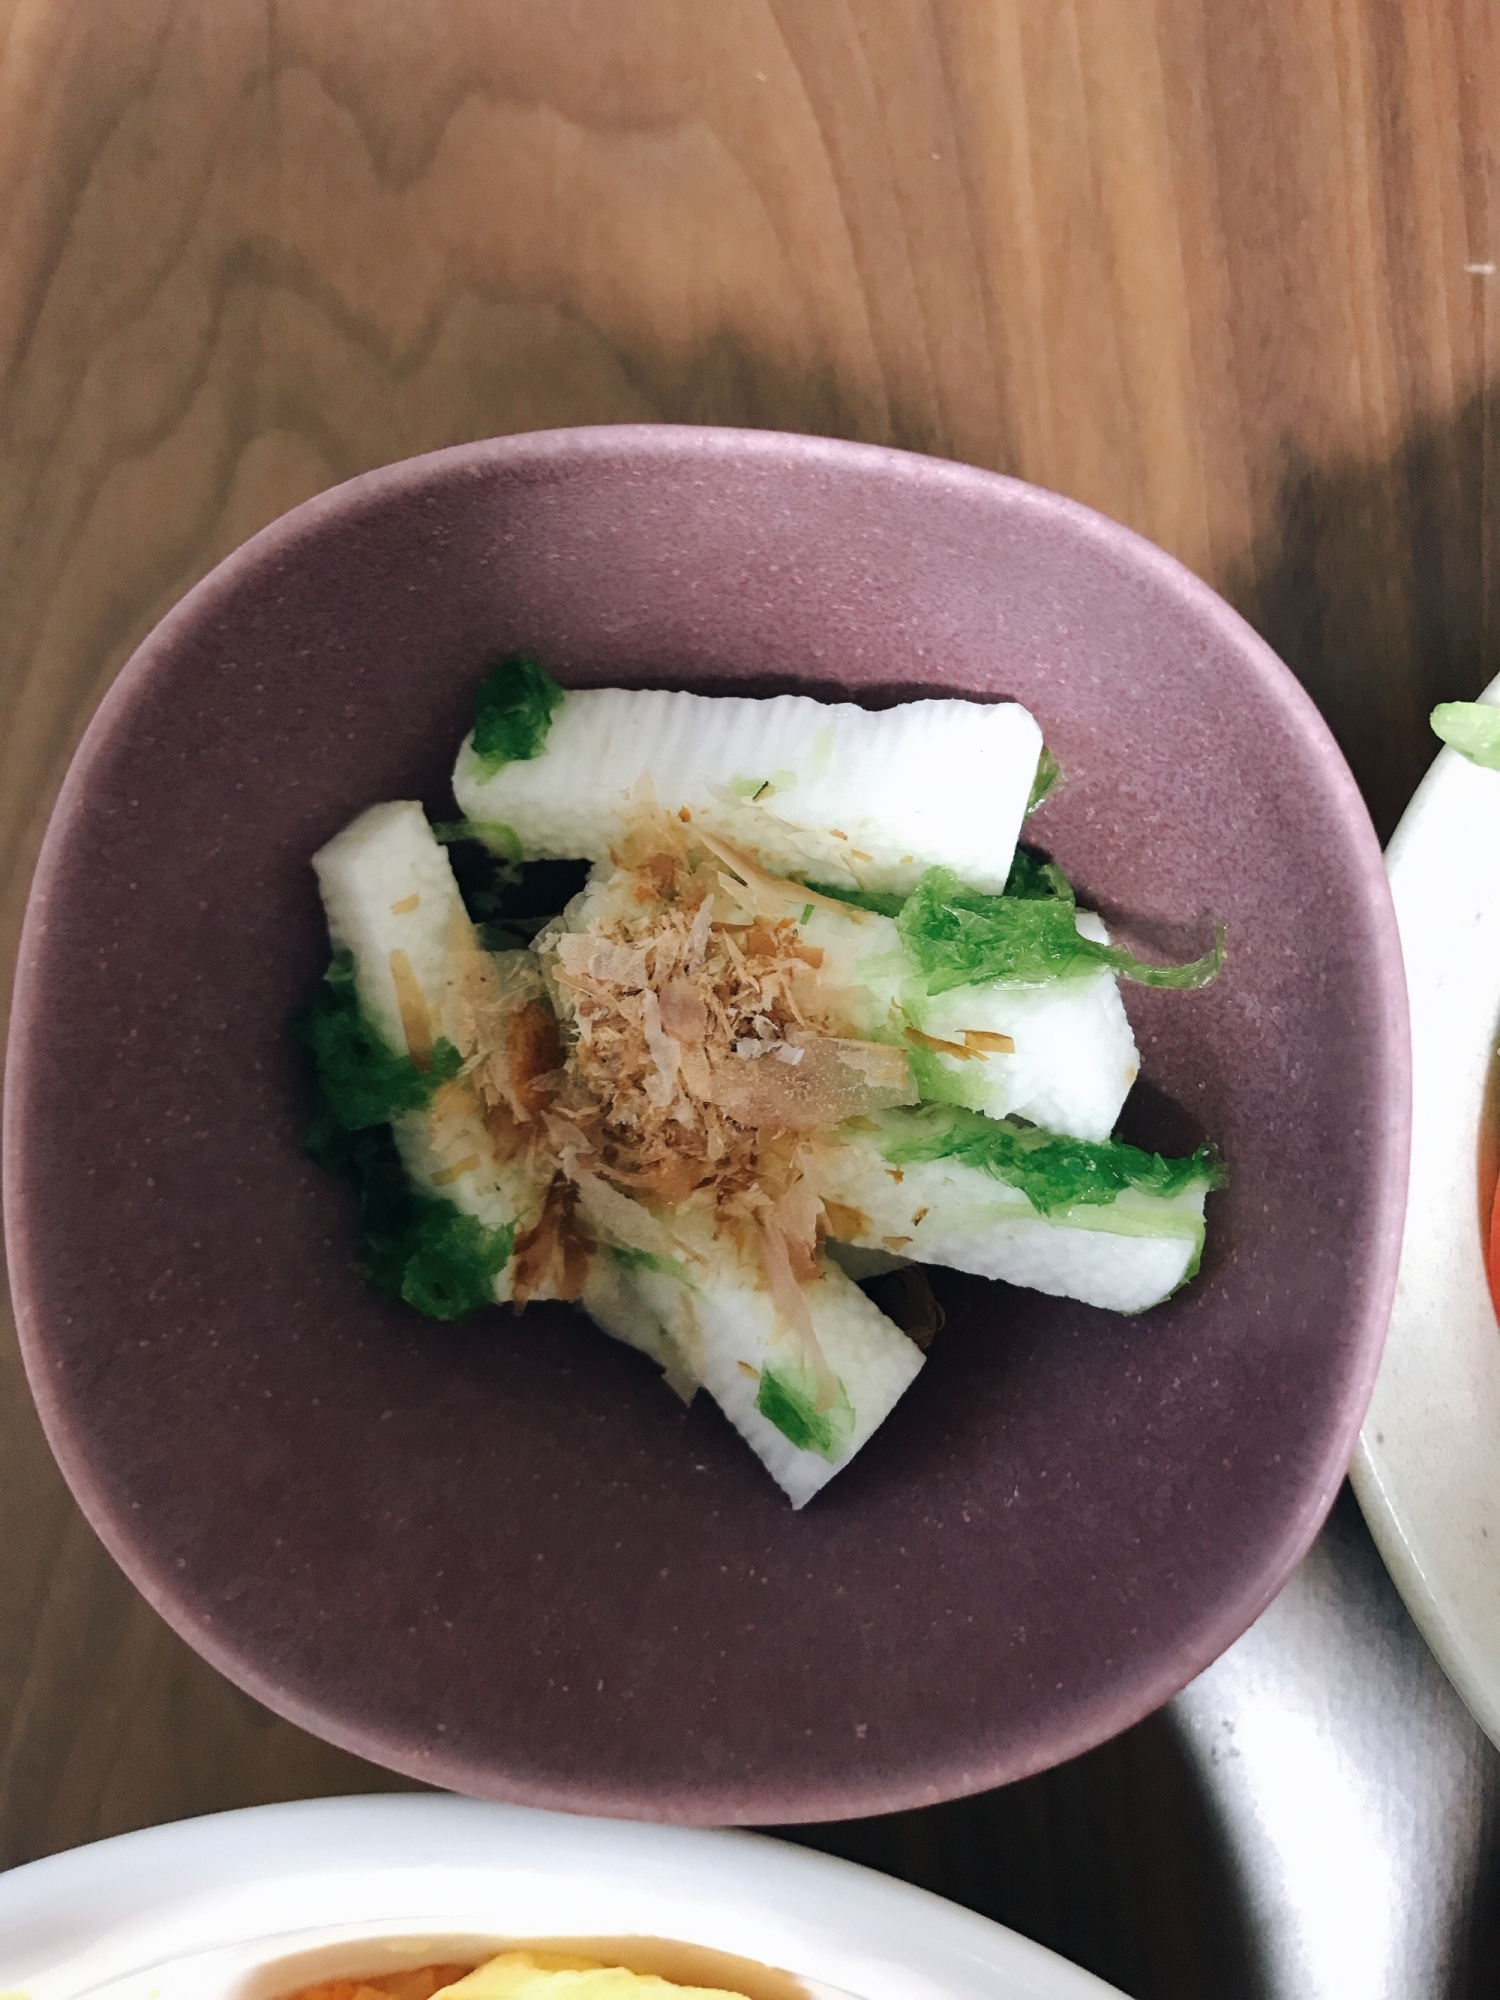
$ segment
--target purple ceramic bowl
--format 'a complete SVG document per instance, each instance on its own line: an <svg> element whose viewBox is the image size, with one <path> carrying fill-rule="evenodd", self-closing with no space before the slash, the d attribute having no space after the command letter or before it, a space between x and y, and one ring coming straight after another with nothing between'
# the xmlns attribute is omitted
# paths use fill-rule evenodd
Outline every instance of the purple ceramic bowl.
<svg viewBox="0 0 1500 2000"><path fill-rule="evenodd" d="M457 448L357 478L272 524L188 595L122 671L79 750L48 833L25 926L9 1062L5 1162L12 1273L29 1376L55 1452L90 1521L149 1601L212 1663L269 1707L349 1749L436 1784L514 1802L696 1822L768 1822L882 1812L1002 1783L1084 1751L1160 1705L1247 1627L1306 1550L1340 1482L1371 1387L1391 1298L1405 1184L1409 1085L1404 988L1381 854L1348 770L1294 679L1230 609L1160 551L1085 509L1003 477L892 451L765 433L644 427L528 435ZM436 1326L371 1294L357 1276L350 1194L300 1153L306 1081L286 1024L318 982L327 951L309 855L368 803L416 794L447 816L447 774L485 664L513 647L531 648L565 680L894 701L935 692L1019 698L1035 711L1069 781L1032 827L1130 942L1189 956L1226 919L1229 967L1205 993L1127 992L1145 1066L1126 1132L1171 1149L1210 1135L1230 1162L1200 1280L1168 1305L1134 1320L956 1276L938 1279L949 1321L919 1381L852 1467L796 1515L705 1397L685 1413L646 1363L559 1306Z"/></svg>

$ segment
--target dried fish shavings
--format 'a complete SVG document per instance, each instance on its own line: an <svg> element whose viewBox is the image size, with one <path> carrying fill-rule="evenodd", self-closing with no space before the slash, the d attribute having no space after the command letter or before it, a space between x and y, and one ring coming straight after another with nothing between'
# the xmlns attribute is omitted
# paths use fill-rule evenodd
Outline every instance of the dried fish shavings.
<svg viewBox="0 0 1500 2000"><path fill-rule="evenodd" d="M458 1050L465 1074L487 1111L504 1104L517 1122L524 1124L536 1115L549 1094L538 1082L562 1064L562 1045L555 1019L545 1002L542 978L533 956L525 950L494 954L481 949L467 921L457 921L450 934L442 1015L443 1032Z"/></svg>
<svg viewBox="0 0 1500 2000"><path fill-rule="evenodd" d="M576 1190L566 1176L559 1173L549 1183L537 1221L517 1237L514 1247L512 1296L517 1313L532 1299L577 1300L582 1293L595 1246L578 1218Z"/></svg>
<svg viewBox="0 0 1500 2000"><path fill-rule="evenodd" d="M779 1130L827 1132L849 1118L919 1101L903 1051L890 1045L840 1038L799 1035L793 1044L801 1058L795 1063L752 1061L738 1055L716 1067L711 1082L711 1099L740 1124Z"/></svg>
<svg viewBox="0 0 1500 2000"><path fill-rule="evenodd" d="M819 980L823 951L804 944L791 910L822 899L769 877L736 851L659 817L635 827L616 849L612 874L599 868L554 931L540 940L567 1034L564 1062L547 1118L547 1144L574 1193L574 1228L633 1255L673 1256L670 1222L685 1203L698 1204L711 1234L763 1283L798 1344L823 1406L837 1389L818 1346L803 1288L820 1277L822 1209L797 1151L798 1138L916 1098L906 1054L899 1045L863 1042L825 1008ZM537 1245L518 1247L519 1284L526 1289ZM536 1243L543 1247L557 1197Z"/></svg>

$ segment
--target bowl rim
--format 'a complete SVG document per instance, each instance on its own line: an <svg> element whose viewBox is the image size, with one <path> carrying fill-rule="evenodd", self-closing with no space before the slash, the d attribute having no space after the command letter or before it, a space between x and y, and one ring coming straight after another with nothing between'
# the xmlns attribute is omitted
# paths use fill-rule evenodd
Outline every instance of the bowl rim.
<svg viewBox="0 0 1500 2000"><path fill-rule="evenodd" d="M323 1901L330 1944L398 1936L538 1935L538 1928L488 1920L505 1910L547 1911L544 1935L666 1937L753 1959L867 2000L1120 2000L1115 1990L1038 1943L937 1895L851 1862L763 1835L573 1816L438 1794L406 1793L299 1801L245 1808L126 1833L15 1868L0 1877L0 1981L19 1984L33 2000L81 2000L102 1985L226 1947L245 1946L255 1957L235 1960L229 1985L204 2000L230 2000L257 1968L317 1945L306 1904ZM551 1924L559 1902L580 1917L571 1927ZM643 1923L621 1921L621 1910L644 1915Z"/></svg>
<svg viewBox="0 0 1500 2000"><path fill-rule="evenodd" d="M1329 805L1347 836L1350 898L1359 897L1379 948L1370 979L1380 994L1376 1063L1387 1084L1367 1135L1378 1197L1377 1256L1359 1323L1358 1357L1326 1415L1313 1471L1278 1537L1242 1568L1243 1583L1196 1623L1155 1669L1101 1694L1072 1727L1050 1729L1044 1745L997 1768L957 1751L898 1788L850 1777L789 1809L746 1800L743 1787L662 1787L647 1801L614 1787L538 1784L506 1774L504 1795L519 1805L718 1825L832 1819L913 1807L974 1792L1052 1767L1109 1739L1156 1710L1223 1653L1272 1601L1311 1545L1341 1485L1376 1378L1395 1286L1410 1131L1410 1054L1400 946L1383 857L1352 774L1315 704L1273 650L1220 595L1159 546L1090 507L1008 475L896 448L795 433L685 425L632 424L572 427L475 440L373 468L308 499L271 522L217 564L151 629L107 690L74 755L45 833L22 929L7 1055L7 1079L19 1074L26 1045L41 1028L45 1010L33 966L46 928L48 900L96 761L184 633L238 588L239 581L319 526L456 474L503 465L547 480L626 453L691 469L718 460L781 463L894 479L941 494L1002 492L1009 508L1061 521L1126 572L1149 575L1192 616L1212 627L1287 716L1318 766ZM349 1722L280 1685L260 1664L192 1618L157 1569L130 1517L71 1434L61 1396L44 1361L43 1304L32 1292L26 1251L23 1092L5 1090L3 1148L5 1218L22 1355L49 1443L83 1511L117 1563L160 1615L212 1665L270 1709L325 1740L414 1778L464 1789L473 1779L467 1764L394 1748L382 1729Z"/></svg>

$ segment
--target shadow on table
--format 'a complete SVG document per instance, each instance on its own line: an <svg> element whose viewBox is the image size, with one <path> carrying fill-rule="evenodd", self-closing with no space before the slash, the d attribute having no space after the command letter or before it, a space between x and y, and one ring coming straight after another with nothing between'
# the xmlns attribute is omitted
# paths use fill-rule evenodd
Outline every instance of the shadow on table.
<svg viewBox="0 0 1500 2000"><path fill-rule="evenodd" d="M1272 496L1254 544L1213 581L1296 673L1328 722L1355 774L1384 843L1438 748L1427 726L1428 711L1440 700L1472 698L1500 669L1500 625L1494 600L1500 574L1496 536L1496 480L1500 473L1500 384L1489 384L1450 411L1415 422L1392 453L1384 458L1339 457L1318 463L1288 443L1271 482Z"/></svg>
<svg viewBox="0 0 1500 2000"><path fill-rule="evenodd" d="M776 1830L783 1838L863 1864L945 1896L1038 1941L1139 2000L1264 2000L1266 1988L1229 1856L1198 1776L1168 1713L1156 1715L1115 1740L1058 1769L988 1794L882 1818Z"/></svg>

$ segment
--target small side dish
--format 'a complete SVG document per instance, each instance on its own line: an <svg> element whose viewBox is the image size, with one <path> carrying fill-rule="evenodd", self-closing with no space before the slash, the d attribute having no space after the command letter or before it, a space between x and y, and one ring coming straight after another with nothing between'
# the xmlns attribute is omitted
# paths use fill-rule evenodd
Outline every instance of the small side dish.
<svg viewBox="0 0 1500 2000"><path fill-rule="evenodd" d="M725 1826L884 1813L1015 1780L1129 1727L1203 1669L1272 1596L1309 1545L1350 1455L1386 1329L1408 1184L1406 990L1381 855L1348 768L1304 691L1231 609L1164 553L1071 501L969 467L815 437L652 425L493 439L372 472L315 499L228 557L139 648L89 726L42 847L19 960L6 1093L6 1239L22 1349L47 1434L90 1522L184 1640L276 1712L427 1784L614 1815ZM1121 987L1144 1068L1117 1130L1164 1157L1222 1148L1232 1185L1206 1202L1209 1238L1198 1278L1143 1319L915 1263L857 1285L891 1322L919 1329L923 1271L948 1320L893 1417L819 1501L795 1512L703 1393L681 1410L649 1362L560 1302L438 1326L358 1277L354 1190L305 1157L308 1064L287 1016L318 991L330 951L309 857L376 802L420 798L439 821L460 816L444 789L494 654L533 645L563 680L717 693L751 676L844 705L959 696L961 718L1014 699L1040 722L1066 777L1020 835L1060 863L1119 943L1159 962L1196 959L1228 920L1230 962L1201 994ZM584 886L591 863L522 862L511 886L473 839L443 843L480 949L524 951ZM407 1180L390 1112L327 1136L398 1169L362 1197L389 1286L418 1288L413 1247L442 1248L468 1177L430 1194ZM923 1052L966 1095L1023 1064L1020 1027L965 1012ZM1084 1245L1080 1219L1128 1220L1129 1201L1076 1203L1036 1238ZM1465 1147L1471 1188L1447 1203L1466 1228L1498 1369ZM1430 903L1456 872L1449 841L1431 850L1417 892ZM869 1116L916 1122L985 1109L927 1099ZM1004 994L1018 1009L1087 990L1078 976ZM1012 1118L1101 1144L1034 1098ZM919 996L928 1007L987 997L974 982ZM1016 1059L968 1044L968 1031L1011 1034ZM1466 796L1500 789L1454 756ZM795 1943L761 1953L815 1971ZM1408 962L1441 958L1452 923Z"/></svg>
<svg viewBox="0 0 1500 2000"><path fill-rule="evenodd" d="M299 1031L315 1056L321 1096L309 1150L358 1185L367 1276L421 1312L451 1320L492 1302L576 1301L602 1329L651 1357L684 1401L705 1387L797 1507L858 1452L916 1376L938 1317L919 1278L908 1282L900 1326L857 1281L914 1265L943 1265L1131 1314L1162 1301L1198 1270L1206 1196L1222 1177L1209 1148L1169 1161L1111 1136L1140 1061L1117 981L1194 988L1217 976L1225 940L1186 966L1151 966L1114 944L1053 862L1017 844L1026 815L1058 778L1035 720L1019 705L925 700L880 713L795 696L755 702L658 691L564 691L531 659L514 657L486 680L453 779L463 819L433 828L414 801L373 805L313 857L336 955ZM523 863L587 863L584 886L520 938L489 920ZM501 877L465 899L446 848L466 843L490 856Z"/></svg>

